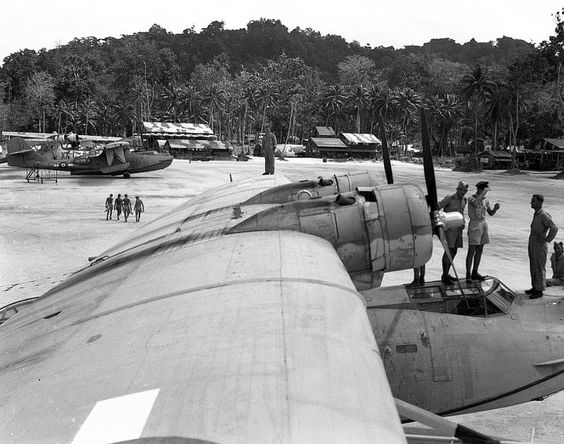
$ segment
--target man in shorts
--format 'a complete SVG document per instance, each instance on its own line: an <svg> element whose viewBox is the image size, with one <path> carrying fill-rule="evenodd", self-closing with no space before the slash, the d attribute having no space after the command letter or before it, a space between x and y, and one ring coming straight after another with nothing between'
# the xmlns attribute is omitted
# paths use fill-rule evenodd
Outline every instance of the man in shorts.
<svg viewBox="0 0 564 444"><path fill-rule="evenodd" d="M486 213L491 216L495 214L501 206L497 202L492 209L489 200L485 198L489 190L489 181L481 181L476 184L477 192L468 199L468 213L469 217L468 232L468 252L466 258L466 280L471 281L476 280L481 281L485 279L478 271L484 245L490 243L486 218Z"/></svg>
<svg viewBox="0 0 564 444"><path fill-rule="evenodd" d="M439 202L439 207L445 211L445 213L458 211L464 218L464 213L468 198L465 196L468 190L468 184L460 181L456 189L456 192L447 196ZM454 260L458 249L463 247L463 235L464 225L462 226L453 228L444 231L451 258ZM448 274L451 264L446 250L442 258L442 271L441 282L448 284L452 284L456 279Z"/></svg>
<svg viewBox="0 0 564 444"><path fill-rule="evenodd" d="M105 203L106 219L107 220L112 219L113 203L113 194L110 194L106 199Z"/></svg>

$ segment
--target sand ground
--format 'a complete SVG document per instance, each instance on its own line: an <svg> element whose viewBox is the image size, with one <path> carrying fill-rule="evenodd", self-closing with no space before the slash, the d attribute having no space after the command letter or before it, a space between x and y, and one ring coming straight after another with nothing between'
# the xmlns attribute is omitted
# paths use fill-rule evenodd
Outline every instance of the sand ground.
<svg viewBox="0 0 564 444"><path fill-rule="evenodd" d="M177 160L167 169L133 176L129 180L118 177L82 177L59 173L57 182L26 183L24 170L0 164L0 306L24 298L41 295L72 272L88 265L88 257L96 255L136 231L139 227L202 191L231 180L239 181L261 174L263 170L263 158L255 158L245 162L193 162ZM460 179L470 184L469 195L475 191L475 184L481 180L489 180L491 190L488 196L492 202L499 202L501 207L496 215L488 218L491 243L485 247L480 270L481 274L495 275L516 291L522 291L530 287L527 253L528 232L533 212L529 204L532 193L544 194L546 208L562 231L555 239L564 241L564 181L552 179L553 173L532 173L512 175L502 171L486 171L478 173L460 173L445 169L435 169L439 199L453 192ZM539 439L555 442L564 442L564 394L559 394L542 401L496 411L457 417L466 425L484 432L522 440L530 440L532 432ZM285 175L292 180L310 178L355 170L374 170L385 181L383 165L379 162L323 162L319 159L292 159L276 162L277 172ZM104 202L108 193L138 195L144 200L146 210L140 223L111 220L105 221ZM425 188L422 165L393 162L394 182L412 182ZM433 257L427 265L427 280L439 279L442 250L439 241L435 240ZM384 277L383 286L411 282L412 272L407 270L388 274ZM466 251L465 247L454 260L460 274L464 274L464 262ZM564 288L553 288L548 291L550 297L564 297Z"/></svg>

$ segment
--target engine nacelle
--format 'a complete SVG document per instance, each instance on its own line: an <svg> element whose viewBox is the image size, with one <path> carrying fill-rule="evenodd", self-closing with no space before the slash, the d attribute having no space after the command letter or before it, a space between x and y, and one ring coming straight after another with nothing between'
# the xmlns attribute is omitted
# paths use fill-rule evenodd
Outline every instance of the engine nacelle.
<svg viewBox="0 0 564 444"><path fill-rule="evenodd" d="M315 180L304 180L283 185L266 190L247 200L243 205L258 204L281 204L298 200L305 200L330 196L354 191L359 187L372 187L378 185L376 175L372 172L352 172L344 175L335 175L328 178L319 178Z"/></svg>
<svg viewBox="0 0 564 444"><path fill-rule="evenodd" d="M430 259L432 251L432 231L428 208L423 192L415 185L384 185L377 187L360 187L359 191L325 198L291 202L261 212L243 221L231 229L230 233L257 231L290 230L319 236L331 242L356 286L360 290L379 287L384 272L420 267Z"/></svg>

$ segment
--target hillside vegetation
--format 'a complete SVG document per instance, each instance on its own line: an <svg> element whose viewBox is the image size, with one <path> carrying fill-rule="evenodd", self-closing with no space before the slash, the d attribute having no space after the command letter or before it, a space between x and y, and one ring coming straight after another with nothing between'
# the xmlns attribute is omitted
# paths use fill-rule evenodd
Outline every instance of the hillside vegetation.
<svg viewBox="0 0 564 444"><path fill-rule="evenodd" d="M192 122L209 124L220 138L239 142L270 124L280 140L302 141L313 135L315 125L332 126L337 132L342 131L380 134L379 122L384 125L389 139L399 148L417 139L418 107L426 107L434 148L438 154L450 154L456 147L475 146L483 138L495 147L521 145L534 146L545 137L559 137L562 133L563 104L559 76L561 67L563 31L561 17L557 12L554 34L537 45L504 36L493 42L470 41L461 45L448 38L434 39L423 45L402 48L362 46L336 35L322 35L312 29L289 29L279 21L262 19L249 22L245 29L227 30L222 22L213 22L197 33L192 27L176 35L155 24L147 31L116 38L90 38L77 39L51 50L21 50L6 57L0 70L0 129L8 130L115 135L128 135L140 131L142 121Z"/></svg>

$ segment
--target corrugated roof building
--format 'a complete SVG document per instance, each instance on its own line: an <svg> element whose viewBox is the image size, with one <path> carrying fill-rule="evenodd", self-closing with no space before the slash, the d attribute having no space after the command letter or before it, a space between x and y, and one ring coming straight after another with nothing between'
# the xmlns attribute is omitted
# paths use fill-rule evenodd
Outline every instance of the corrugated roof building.
<svg viewBox="0 0 564 444"><path fill-rule="evenodd" d="M211 128L207 124L184 123L150 122L143 122L143 130L142 137L149 148L159 150L166 149L173 155L177 157L198 158L230 157L232 150L231 145L225 142L218 141Z"/></svg>
<svg viewBox="0 0 564 444"><path fill-rule="evenodd" d="M325 138L335 138L336 134L332 127L318 126L315 127L316 130L317 136L319 138L327 137Z"/></svg>
<svg viewBox="0 0 564 444"><path fill-rule="evenodd" d="M210 137L215 138L215 135L209 126L205 124L183 123L150 122L149 122L143 122L143 131L142 135L147 137L152 136L163 138L182 138L186 139L191 138L206 138Z"/></svg>
<svg viewBox="0 0 564 444"><path fill-rule="evenodd" d="M506 151L496 150L487 150L478 154L481 166L485 169L507 169L511 167L513 159L513 157L510 153Z"/></svg>

